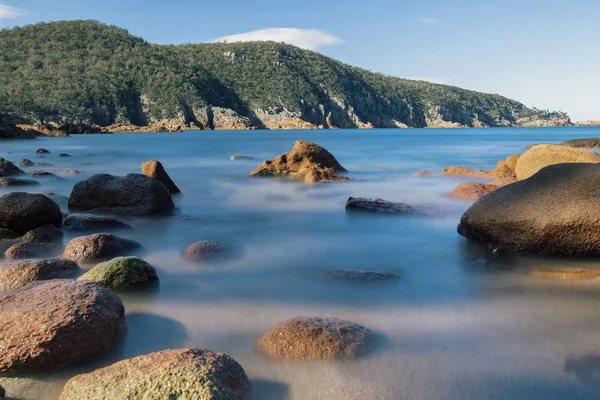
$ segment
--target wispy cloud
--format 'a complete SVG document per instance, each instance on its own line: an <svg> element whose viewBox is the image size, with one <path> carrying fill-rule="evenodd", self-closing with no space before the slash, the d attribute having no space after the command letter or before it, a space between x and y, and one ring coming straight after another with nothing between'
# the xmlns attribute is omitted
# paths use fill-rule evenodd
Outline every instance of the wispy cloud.
<svg viewBox="0 0 600 400"><path fill-rule="evenodd" d="M434 17L420 17L416 20L424 24L436 24L440 22L440 21L438 18Z"/></svg>
<svg viewBox="0 0 600 400"><path fill-rule="evenodd" d="M316 50L324 46L339 44L345 41L325 31L312 29L284 28L269 28L267 29L257 30L245 33L231 35L222 37L209 41L210 42L237 42L260 41L268 41L283 42L307 49L312 50Z"/></svg>
<svg viewBox="0 0 600 400"><path fill-rule="evenodd" d="M0 3L0 20L5 19L17 18L18 17L25 14L26 12L25 10L13 7Z"/></svg>

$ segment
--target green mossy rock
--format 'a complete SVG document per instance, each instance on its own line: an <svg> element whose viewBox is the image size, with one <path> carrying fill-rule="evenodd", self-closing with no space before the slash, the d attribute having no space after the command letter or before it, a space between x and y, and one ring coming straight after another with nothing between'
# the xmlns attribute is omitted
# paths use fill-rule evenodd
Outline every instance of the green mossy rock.
<svg viewBox="0 0 600 400"><path fill-rule="evenodd" d="M158 276L154 267L145 261L137 257L118 257L108 261L104 262L97 265L78 279L81 280L87 280L97 282L114 291L123 291L147 288L156 286L159 281Z"/></svg>

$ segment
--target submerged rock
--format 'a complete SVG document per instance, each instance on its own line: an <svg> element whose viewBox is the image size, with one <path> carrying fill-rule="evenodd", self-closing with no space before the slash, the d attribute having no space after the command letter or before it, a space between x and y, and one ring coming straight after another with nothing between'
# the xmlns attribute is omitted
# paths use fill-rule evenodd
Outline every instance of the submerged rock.
<svg viewBox="0 0 600 400"><path fill-rule="evenodd" d="M259 350L271 358L281 360L347 359L356 357L369 350L374 336L370 330L356 323L335 318L305 317L296 317L284 321L276 325L264 334L259 341L257 346Z"/></svg>
<svg viewBox="0 0 600 400"><path fill-rule="evenodd" d="M375 199L359 198L349 197L346 204L346 210L351 211L361 211L378 213L397 214L413 214L422 213L423 211L415 208L407 204L401 203L396 203L377 198Z"/></svg>
<svg viewBox="0 0 600 400"><path fill-rule="evenodd" d="M516 175L518 180L522 180L530 177L544 167L550 165L566 163L600 163L600 154L591 150L571 148L563 146L550 144L541 144L533 147L522 155L517 161L515 169Z"/></svg>
<svg viewBox="0 0 600 400"><path fill-rule="evenodd" d="M63 252L62 257L79 262L85 262L104 261L114 257L126 255L131 252L141 248L141 244L135 241L121 238L111 234L103 233L79 237L73 239L68 242Z"/></svg>
<svg viewBox="0 0 600 400"><path fill-rule="evenodd" d="M487 177L488 175L488 171L482 170L478 170L476 171L472 169L458 166L449 166L442 171L442 175L461 176L466 176Z"/></svg>
<svg viewBox="0 0 600 400"><path fill-rule="evenodd" d="M197 262L204 260L208 257L213 256L220 253L225 250L226 246L222 242L210 240L206 240L202 241L197 241L191 244L184 249L183 253L184 257L190 261Z"/></svg>
<svg viewBox="0 0 600 400"><path fill-rule="evenodd" d="M280 175L298 178L303 178L308 183L312 183L321 181L342 180L347 178L336 174L340 172L346 172L346 168L342 167L332 154L322 147L310 142L301 140L296 142L292 150L273 159L264 162L248 175L251 176L276 176Z"/></svg>
<svg viewBox="0 0 600 400"><path fill-rule="evenodd" d="M131 226L120 220L110 216L103 216L91 214L75 213L66 217L63 223L63 229L70 231L81 231L106 230L131 229Z"/></svg>
<svg viewBox="0 0 600 400"><path fill-rule="evenodd" d="M44 162L37 162L35 165L39 167L47 167L52 168L56 166L50 163Z"/></svg>
<svg viewBox="0 0 600 400"><path fill-rule="evenodd" d="M467 200L474 200L478 199L486 194L498 189L498 186L493 184L487 184L476 182L467 182L459 184L452 192L448 193L450 197Z"/></svg>
<svg viewBox="0 0 600 400"><path fill-rule="evenodd" d="M136 257L118 257L109 261L101 263L97 265L78 279L81 280L88 280L96 282L114 291L123 291L147 288L157 286L159 279L156 270L153 266L140 258Z"/></svg>
<svg viewBox="0 0 600 400"><path fill-rule="evenodd" d="M63 239L63 234L62 230L58 228L53 225L45 225L30 231L23 236L21 240L24 243L61 243Z"/></svg>
<svg viewBox="0 0 600 400"><path fill-rule="evenodd" d="M390 272L370 271L351 269L335 269L326 271L327 276L333 279L337 280L341 280L361 282L368 282L383 281L392 280L400 278L397 274Z"/></svg>
<svg viewBox="0 0 600 400"><path fill-rule="evenodd" d="M68 175L73 175L80 174L81 172L81 171L73 169L63 169L59 171L60 173Z"/></svg>
<svg viewBox="0 0 600 400"><path fill-rule="evenodd" d="M124 177L120 177L104 174L91 176L92 177L75 185L69 199L69 208L84 211L91 211L118 214L145 215L172 216L175 209L170 192L164 185L155 179L141 174L130 174Z"/></svg>
<svg viewBox="0 0 600 400"><path fill-rule="evenodd" d="M18 260L36 258L44 258L55 255L61 250L56 244L50 243L17 243L7 249L4 255L7 260Z"/></svg>
<svg viewBox="0 0 600 400"><path fill-rule="evenodd" d="M37 150L36 149L36 154L51 154L51 152L46 149L42 148L41 148Z"/></svg>
<svg viewBox="0 0 600 400"><path fill-rule="evenodd" d="M493 248L498 248L513 252L566 256L600 256L600 185L600 164L580 163L567 163L547 166L528 179L500 188L476 201L461 219L463 235Z"/></svg>
<svg viewBox="0 0 600 400"><path fill-rule="evenodd" d="M32 161L28 159L22 159L19 165L22 167L30 167L35 165L36 164Z"/></svg>
<svg viewBox="0 0 600 400"><path fill-rule="evenodd" d="M4 297L0 298L0 320L2 324L0 331L0 373L34 370L47 370L83 361L88 361L93 357L101 355L111 348L124 330L125 322L123 304L119 297L100 285L92 282L53 280L34 285L29 288Z"/></svg>
<svg viewBox="0 0 600 400"><path fill-rule="evenodd" d="M70 158L74 156L71 155L66 153L63 153L59 154L59 157L64 158Z"/></svg>
<svg viewBox="0 0 600 400"><path fill-rule="evenodd" d="M76 263L70 260L60 259L26 259L28 260L13 261L0 263L0 290L12 290L22 288L35 281L71 278L77 276L82 271Z"/></svg>
<svg viewBox="0 0 600 400"><path fill-rule="evenodd" d="M600 277L600 269L596 268L572 268L550 267L545 268L535 268L530 271L528 275L541 278L555 280L561 280L578 281L595 279Z"/></svg>
<svg viewBox="0 0 600 400"><path fill-rule="evenodd" d="M144 163L141 168L142 170L142 174L153 178L164 184L167 188L172 194L181 193L180 189L177 187L165 170L163 166L159 161L155 160L151 160Z"/></svg>
<svg viewBox="0 0 600 400"><path fill-rule="evenodd" d="M31 173L33 177L50 179L57 180L66 180L63 178L59 177L56 175L52 173L45 171L35 170L31 172Z"/></svg>
<svg viewBox="0 0 600 400"><path fill-rule="evenodd" d="M77 375L66 383L59 400L74 400L79 399L94 400L117 399L190 399L213 400L247 400L250 395L251 384L243 369L235 360L223 353L217 353L202 349L179 349L175 350L166 350L121 361L88 374Z"/></svg>
<svg viewBox="0 0 600 400"><path fill-rule="evenodd" d="M34 180L15 178L9 177L0 177L0 187L26 186L32 186L39 185L39 182L38 182Z"/></svg>
<svg viewBox="0 0 600 400"><path fill-rule="evenodd" d="M0 197L0 228L5 228L15 232L24 234L41 226L49 224L60 227L62 223L62 214L59 206L47 197L40 194L31 194L20 192L13 192Z"/></svg>
<svg viewBox="0 0 600 400"><path fill-rule="evenodd" d="M25 172L18 168L16 165L9 161L5 159L0 157L0 169L2 169L4 173L4 176L8 176L23 175L25 174Z"/></svg>
<svg viewBox="0 0 600 400"><path fill-rule="evenodd" d="M234 155L229 159L234 160L253 160L254 158L249 156L239 155Z"/></svg>

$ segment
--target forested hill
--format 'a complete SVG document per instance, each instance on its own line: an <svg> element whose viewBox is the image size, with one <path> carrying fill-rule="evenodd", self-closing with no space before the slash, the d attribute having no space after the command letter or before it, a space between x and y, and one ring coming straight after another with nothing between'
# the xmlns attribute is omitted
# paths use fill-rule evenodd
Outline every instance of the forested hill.
<svg viewBox="0 0 600 400"><path fill-rule="evenodd" d="M495 126L560 124L568 122L567 114L527 108L523 104L498 95L480 93L455 87L391 77L347 65L314 52L275 42L162 45L150 44L120 28L93 21L64 21L0 30L0 115L35 124L57 124L84 131L90 127L107 130L133 130L137 128L172 130L192 128L207 129L398 127L455 126Z"/></svg>

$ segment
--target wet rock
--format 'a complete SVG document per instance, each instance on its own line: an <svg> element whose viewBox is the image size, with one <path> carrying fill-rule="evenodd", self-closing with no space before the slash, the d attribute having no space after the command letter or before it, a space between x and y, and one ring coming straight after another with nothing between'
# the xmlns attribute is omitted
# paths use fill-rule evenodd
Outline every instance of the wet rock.
<svg viewBox="0 0 600 400"><path fill-rule="evenodd" d="M399 214L410 214L421 213L422 211L404 203L396 203L377 198L376 199L358 198L351 197L347 199L346 210L351 211L361 211L378 213Z"/></svg>
<svg viewBox="0 0 600 400"><path fill-rule="evenodd" d="M2 169L4 173L4 176L12 176L21 175L25 174L25 172L18 168L16 165L9 161L5 159L0 157L0 169Z"/></svg>
<svg viewBox="0 0 600 400"><path fill-rule="evenodd" d="M592 150L571 148L563 146L550 144L542 144L533 147L522 155L517 161L515 169L516 175L518 180L522 180L530 177L544 167L551 165L565 163L600 163L600 155Z"/></svg>
<svg viewBox="0 0 600 400"><path fill-rule="evenodd" d="M22 288L33 282L47 280L73 278L80 274L82 271L76 263L70 260L60 259L28 259L26 260L12 261L0 263L0 290L12 290Z"/></svg>
<svg viewBox="0 0 600 400"><path fill-rule="evenodd" d="M100 233L87 236L77 237L68 242L63 252L62 257L79 262L85 262L104 261L115 257L125 255L142 247L138 242L128 239L124 239L114 235L106 233Z"/></svg>
<svg viewBox="0 0 600 400"><path fill-rule="evenodd" d="M61 169L63 170L58 171L63 174L72 175L80 174L81 172L79 170L71 169Z"/></svg>
<svg viewBox="0 0 600 400"><path fill-rule="evenodd" d="M181 193L180 189L177 187L165 170L163 166L159 161L155 160L150 160L150 161L143 163L141 168L142 170L142 174L153 178L164 184L167 188L172 194Z"/></svg>
<svg viewBox="0 0 600 400"><path fill-rule="evenodd" d="M64 181L65 179L58 176L52 173L46 171L42 171L36 170L31 172L32 176L35 177L40 178L44 178Z"/></svg>
<svg viewBox="0 0 600 400"><path fill-rule="evenodd" d="M461 176L486 177L488 176L488 171L482 170L475 170L458 166L449 166L442 171L442 175Z"/></svg>
<svg viewBox="0 0 600 400"><path fill-rule="evenodd" d="M257 346L259 350L271 358L281 360L307 360L324 359L328 360L353 358L366 352L370 347L373 337L372 331L356 323L335 318L305 317L296 317L284 321L276 325L264 334L259 341Z"/></svg>
<svg viewBox="0 0 600 400"><path fill-rule="evenodd" d="M449 194L450 197L467 200L474 200L478 199L486 194L496 190L499 186L492 184L487 184L476 182L466 182L460 184L451 192Z"/></svg>
<svg viewBox="0 0 600 400"><path fill-rule="evenodd" d="M39 167L47 167L52 168L56 166L50 163L44 162L37 162L35 165Z"/></svg>
<svg viewBox="0 0 600 400"><path fill-rule="evenodd" d="M53 225L45 225L30 231L23 236L21 240L22 243L61 243L63 239L63 234L62 230L58 228Z"/></svg>
<svg viewBox="0 0 600 400"><path fill-rule="evenodd" d="M0 227L24 234L41 226L49 224L60 227L62 223L62 214L59 206L47 197L40 194L31 194L20 192L13 192L0 197Z"/></svg>
<svg viewBox="0 0 600 400"><path fill-rule="evenodd" d="M202 349L179 349L175 350L166 350L121 361L88 374L77 375L66 383L59 400L71 400L80 399L93 400L116 399L189 399L216 400L244 400L249 398L251 385L242 367L230 357L222 353L217 353Z"/></svg>
<svg viewBox="0 0 600 400"><path fill-rule="evenodd" d="M96 282L114 291L122 292L124 291L149 288L154 287L158 284L159 280L156 270L153 266L140 258L136 257L118 257L108 261L104 262L97 265L78 279L81 280L88 280Z"/></svg>
<svg viewBox="0 0 600 400"><path fill-rule="evenodd" d="M591 138L587 138L567 140L567 141L561 143L562 146L572 147L579 148L596 148L600 147L600 137L593 137Z"/></svg>
<svg viewBox="0 0 600 400"><path fill-rule="evenodd" d="M131 229L131 228L127 223L110 216L103 216L91 214L75 213L66 217L63 223L63 229L70 231L81 231L108 230Z"/></svg>
<svg viewBox="0 0 600 400"><path fill-rule="evenodd" d="M24 179L9 177L0 177L0 187L4 187L27 186L32 186L39 185L39 182L32 180Z"/></svg>
<svg viewBox="0 0 600 400"><path fill-rule="evenodd" d="M125 324L123 304L118 296L100 285L92 282L77 281L53 280L34 285L29 288L4 297L0 298L0 318L2 325L0 332L0 373L34 370L47 370L78 362L89 360L104 353L110 349L123 332Z"/></svg>
<svg viewBox="0 0 600 400"><path fill-rule="evenodd" d="M64 158L69 158L74 156L71 155L66 153L63 153L59 154L59 157Z"/></svg>
<svg viewBox="0 0 600 400"><path fill-rule="evenodd" d="M91 176L88 180L77 183L74 187L69 199L69 208L84 211L91 211L118 214L145 215L171 216L174 212L174 206L170 192L162 183L150 177L139 174L130 174L124 177L118 177L105 174Z"/></svg>
<svg viewBox="0 0 600 400"><path fill-rule="evenodd" d="M19 165L22 167L30 167L35 165L36 164L32 161L28 159L22 159Z"/></svg>
<svg viewBox="0 0 600 400"><path fill-rule="evenodd" d="M202 241L197 241L191 244L184 249L183 253L184 257L190 261L196 262L204 260L208 257L213 256L220 253L225 250L225 246L222 242L209 240Z"/></svg>
<svg viewBox="0 0 600 400"><path fill-rule="evenodd" d="M55 255L59 252L60 247L52 243L17 243L7 249L4 255L7 260L18 260L34 258L44 258Z"/></svg>
<svg viewBox="0 0 600 400"><path fill-rule="evenodd" d="M600 277L600 269L594 268L572 268L550 267L545 268L535 268L530 271L528 275L541 278L555 280L561 280L578 281L595 279Z"/></svg>
<svg viewBox="0 0 600 400"><path fill-rule="evenodd" d="M36 154L51 154L51 152L46 149L42 148L41 148L37 150L36 149Z"/></svg>
<svg viewBox="0 0 600 400"><path fill-rule="evenodd" d="M254 158L249 156L239 155L234 155L229 159L234 160L253 160Z"/></svg>
<svg viewBox="0 0 600 400"><path fill-rule="evenodd" d="M461 219L463 234L489 247L502 249L512 252L566 256L600 256L600 187L597 183L600 179L600 164L584 163L567 163L547 166L528 179L500 188L476 201Z"/></svg>
<svg viewBox="0 0 600 400"><path fill-rule="evenodd" d="M0 240L5 239L16 239L21 237L22 235L18 233L12 231L8 229L0 228Z"/></svg>
<svg viewBox="0 0 600 400"><path fill-rule="evenodd" d="M301 140L296 142L292 150L273 159L264 162L248 175L251 176L286 176L305 179L305 182L312 183L322 181L342 180L347 178L337 175L337 173L346 171L329 151L311 142Z"/></svg>
<svg viewBox="0 0 600 400"><path fill-rule="evenodd" d="M370 271L351 269L335 269L326 271L326 275L331 278L336 280L340 280L360 282L367 282L384 281L398 279L400 275L390 272Z"/></svg>

